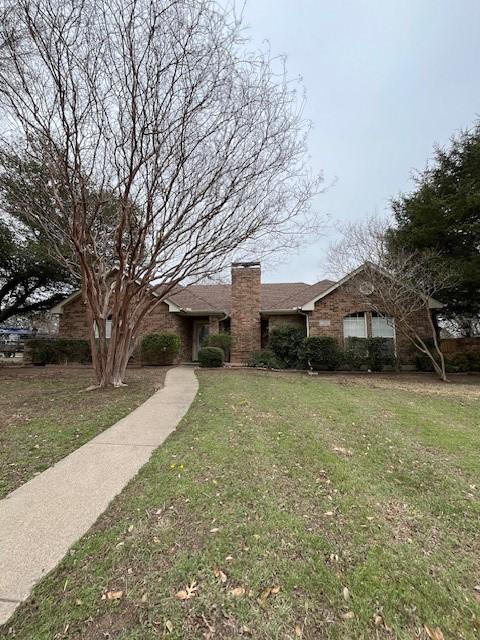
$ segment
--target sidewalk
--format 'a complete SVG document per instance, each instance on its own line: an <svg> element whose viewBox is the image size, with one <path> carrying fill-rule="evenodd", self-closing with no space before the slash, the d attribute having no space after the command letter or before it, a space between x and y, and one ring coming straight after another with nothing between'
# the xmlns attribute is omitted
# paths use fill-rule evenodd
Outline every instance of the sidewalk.
<svg viewBox="0 0 480 640"><path fill-rule="evenodd" d="M130 414L47 470L15 490L0 503L0 624L6 623L18 605L28 597L34 585L55 567L75 542L86 533L113 499L148 460L151 454L175 428L188 409L197 392L198 384L193 368L180 366L167 371L165 386Z"/></svg>

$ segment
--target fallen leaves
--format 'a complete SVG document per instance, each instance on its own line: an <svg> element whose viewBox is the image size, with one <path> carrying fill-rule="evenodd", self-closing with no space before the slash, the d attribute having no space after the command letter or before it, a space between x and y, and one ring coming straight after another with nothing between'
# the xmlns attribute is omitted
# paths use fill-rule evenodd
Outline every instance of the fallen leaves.
<svg viewBox="0 0 480 640"><path fill-rule="evenodd" d="M348 601L350 597L350 593L348 588L346 587L344 587L342 593L343 597L345 601Z"/></svg>
<svg viewBox="0 0 480 640"><path fill-rule="evenodd" d="M118 600L122 598L123 596L123 591L119 590L117 591L108 591L102 595L102 599L105 600Z"/></svg>
<svg viewBox="0 0 480 640"><path fill-rule="evenodd" d="M374 622L375 626L384 628L386 632L391 632L392 630L386 623L384 617L380 613L376 613L374 616Z"/></svg>
<svg viewBox="0 0 480 640"><path fill-rule="evenodd" d="M223 584L225 584L227 581L227 576L219 567L215 568L213 572L216 578Z"/></svg>
<svg viewBox="0 0 480 640"><path fill-rule="evenodd" d="M427 636L433 640L444 640L444 636L440 628L439 627L433 628L430 627L426 625L424 625L424 629Z"/></svg>
<svg viewBox="0 0 480 640"><path fill-rule="evenodd" d="M267 601L270 596L278 594L280 590L280 586L270 586L263 590L258 599L258 603L262 606L265 606Z"/></svg>
<svg viewBox="0 0 480 640"><path fill-rule="evenodd" d="M237 586L229 591L229 594L234 597L243 597L246 593L246 589L242 586Z"/></svg>
<svg viewBox="0 0 480 640"><path fill-rule="evenodd" d="M350 620L354 618L355 616L354 612L353 611L349 611L347 612L342 614L341 617L345 620Z"/></svg>
<svg viewBox="0 0 480 640"><path fill-rule="evenodd" d="M333 451L347 457L351 457L353 456L353 452L349 449L342 447L333 447Z"/></svg>
<svg viewBox="0 0 480 640"><path fill-rule="evenodd" d="M188 600L194 596L197 589L197 582L194 580L192 580L189 585L186 586L185 589L178 591L175 595L176 598L182 601Z"/></svg>

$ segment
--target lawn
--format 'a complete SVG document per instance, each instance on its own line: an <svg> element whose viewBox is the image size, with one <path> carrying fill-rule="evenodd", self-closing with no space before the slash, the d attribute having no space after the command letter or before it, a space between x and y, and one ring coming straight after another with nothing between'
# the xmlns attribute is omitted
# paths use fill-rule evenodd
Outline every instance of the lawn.
<svg viewBox="0 0 480 640"><path fill-rule="evenodd" d="M91 369L58 367L50 368L26 368L6 366L0 369L0 498L70 453L127 414L146 399L163 384L165 369L133 369L128 372L128 387L124 390L110 389L85 392L86 388L94 382Z"/></svg>
<svg viewBox="0 0 480 640"><path fill-rule="evenodd" d="M312 378L297 375L202 371L200 392L183 422L63 562L37 588L4 629L18 640L105 639L119 640L249 638L261 640L384 639L477 639L480 635L480 456L480 381L472 377L470 385L408 382L408 378L326 377Z"/></svg>

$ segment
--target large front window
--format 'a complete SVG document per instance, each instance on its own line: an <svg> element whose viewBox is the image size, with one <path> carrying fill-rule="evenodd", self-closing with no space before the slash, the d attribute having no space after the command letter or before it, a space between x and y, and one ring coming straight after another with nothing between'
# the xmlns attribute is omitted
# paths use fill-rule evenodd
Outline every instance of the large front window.
<svg viewBox="0 0 480 640"><path fill-rule="evenodd" d="M361 312L359 313L354 313L344 317L343 322L343 331L345 339L352 337L365 338L367 337L367 329L366 314Z"/></svg>
<svg viewBox="0 0 480 640"><path fill-rule="evenodd" d="M394 323L394 319L390 317L382 316L377 313L372 313L372 337L376 337L389 338L394 339L395 335Z"/></svg>

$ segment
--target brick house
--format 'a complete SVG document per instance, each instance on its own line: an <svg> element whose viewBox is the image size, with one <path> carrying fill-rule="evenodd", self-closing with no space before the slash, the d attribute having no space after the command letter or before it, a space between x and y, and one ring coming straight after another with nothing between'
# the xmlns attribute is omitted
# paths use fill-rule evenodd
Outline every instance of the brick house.
<svg viewBox="0 0 480 640"><path fill-rule="evenodd" d="M361 292L360 288L365 285L361 267L339 281L322 280L312 285L300 282L288 283L262 283L260 263L233 263L231 271L231 284L194 285L178 288L156 307L144 321L142 336L154 332L175 332L182 339L182 349L179 360L185 362L197 360L198 351L209 332L230 331L232 338L231 362L244 364L253 352L266 345L270 328L281 323L295 324L303 329L307 336L335 336L341 345L347 337L388 337L394 340L396 354L404 365L413 363L415 353L407 338L395 332L395 321L372 313L366 300L365 289ZM59 335L71 338L88 338L88 326L82 298L79 291L55 307L51 312L59 315ZM430 329L424 313L419 313L415 323L421 336L430 336ZM433 311L443 305L432 299L429 304Z"/></svg>

